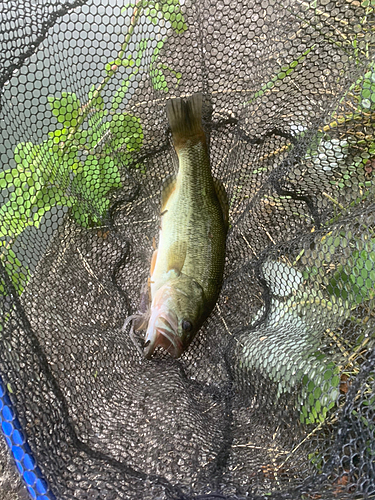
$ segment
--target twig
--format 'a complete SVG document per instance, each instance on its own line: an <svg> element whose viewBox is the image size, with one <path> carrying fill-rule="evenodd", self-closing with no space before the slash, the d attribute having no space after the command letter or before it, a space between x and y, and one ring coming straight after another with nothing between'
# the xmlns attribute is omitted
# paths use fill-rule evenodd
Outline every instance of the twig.
<svg viewBox="0 0 375 500"><path fill-rule="evenodd" d="M237 338L233 336L233 334L229 329L225 320L223 316L219 305L217 303L216 307L218 311L219 316L224 325L225 329L230 336L234 337L235 341L242 347L244 347L244 346Z"/></svg>
<svg viewBox="0 0 375 500"><path fill-rule="evenodd" d="M299 448L319 430L320 430L322 426L327 422L325 420L324 422L320 422L318 426L314 428L314 430L307 435L288 455L282 464L281 464L276 468L281 469L292 456ZM335 419L334 417L329 423L333 423Z"/></svg>
<svg viewBox="0 0 375 500"><path fill-rule="evenodd" d="M104 287L97 276L95 274L91 268L89 264L84 257L79 249L80 248L77 248L77 252L79 255L82 261L85 268L90 275L94 278L95 278L98 283L98 286L100 290L105 292L108 296L111 296L107 290Z"/></svg>
<svg viewBox="0 0 375 500"><path fill-rule="evenodd" d="M338 201L331 197L328 193L324 192L323 191L323 196L327 197L330 201L336 205L342 210L344 209L343 205L341 205Z"/></svg>

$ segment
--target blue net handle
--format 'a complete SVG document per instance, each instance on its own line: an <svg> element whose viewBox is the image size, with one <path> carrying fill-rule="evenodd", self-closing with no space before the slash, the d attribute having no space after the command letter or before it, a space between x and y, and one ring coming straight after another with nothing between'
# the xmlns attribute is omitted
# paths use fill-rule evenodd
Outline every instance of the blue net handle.
<svg viewBox="0 0 375 500"><path fill-rule="evenodd" d="M8 394L7 389L0 376L0 409L1 429L10 450L13 456L18 470L22 478L31 497L36 500L56 500L56 498L49 488L48 484L39 468L28 444Z"/></svg>

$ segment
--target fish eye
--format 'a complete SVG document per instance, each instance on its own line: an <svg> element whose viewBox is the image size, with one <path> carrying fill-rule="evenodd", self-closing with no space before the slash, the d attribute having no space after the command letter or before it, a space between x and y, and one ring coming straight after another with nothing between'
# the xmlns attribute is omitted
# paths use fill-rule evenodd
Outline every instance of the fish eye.
<svg viewBox="0 0 375 500"><path fill-rule="evenodd" d="M187 332L189 332L191 331L193 327L192 323L188 320L184 319L183 321L182 319L182 323L181 325L183 330Z"/></svg>

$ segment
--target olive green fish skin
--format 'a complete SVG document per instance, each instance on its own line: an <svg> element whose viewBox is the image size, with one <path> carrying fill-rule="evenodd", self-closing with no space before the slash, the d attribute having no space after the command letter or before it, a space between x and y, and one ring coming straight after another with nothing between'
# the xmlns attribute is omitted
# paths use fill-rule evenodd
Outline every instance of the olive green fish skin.
<svg viewBox="0 0 375 500"><path fill-rule="evenodd" d="M211 173L206 144L200 142L179 151L179 173L177 177L176 188L172 194L165 208L166 212L162 217L161 226L161 234L158 251L158 258L152 278L151 291L153 297L158 288L165 282L166 275L173 264L184 261L181 272L192 278L200 284L204 291L207 309L212 309L217 299L221 287L225 258L225 250L226 230L221 206L217 196L213 179Z"/></svg>
<svg viewBox="0 0 375 500"><path fill-rule="evenodd" d="M158 248L154 255L151 271L150 284L151 304L145 342L144 356L150 358L156 347L160 346L166 349L173 357L178 358L188 346L212 310L220 292L224 268L227 225L227 203L224 190L212 177L205 135L201 124L202 108L202 95L196 94L186 102L179 99L171 100L167 106L167 113L179 162L179 170L175 180L166 184L162 198L162 214Z"/></svg>

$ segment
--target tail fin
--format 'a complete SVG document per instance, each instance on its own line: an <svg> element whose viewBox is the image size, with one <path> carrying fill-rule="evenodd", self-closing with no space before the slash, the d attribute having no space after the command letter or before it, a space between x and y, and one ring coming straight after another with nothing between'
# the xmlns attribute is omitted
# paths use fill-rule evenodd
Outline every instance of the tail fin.
<svg viewBox="0 0 375 500"><path fill-rule="evenodd" d="M174 146L177 149L185 146L187 141L194 144L195 143L205 141L205 134L202 125L202 105L203 97L201 93L198 93L193 95L186 100L180 98L172 99L167 102L166 109L168 119L172 134Z"/></svg>

